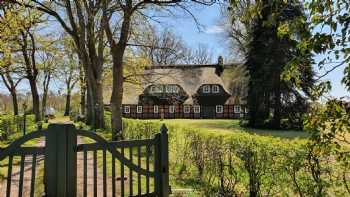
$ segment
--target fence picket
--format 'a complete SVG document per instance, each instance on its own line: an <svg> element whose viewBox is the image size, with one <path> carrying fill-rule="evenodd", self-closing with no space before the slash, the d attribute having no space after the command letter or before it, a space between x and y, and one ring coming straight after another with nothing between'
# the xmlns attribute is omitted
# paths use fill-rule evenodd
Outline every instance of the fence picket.
<svg viewBox="0 0 350 197"><path fill-rule="evenodd" d="M12 172L13 156L11 155L9 156L8 167L7 182L7 184L6 197L10 197L11 196L11 192L12 176Z"/></svg>
<svg viewBox="0 0 350 197"><path fill-rule="evenodd" d="M36 166L37 154L33 154L32 159L32 165L31 178L31 182L30 197L34 197L35 191L35 187L36 171Z"/></svg>
<svg viewBox="0 0 350 197"><path fill-rule="evenodd" d="M88 185L90 182L88 178L89 165L88 154L92 151L92 168L93 196L102 196L107 197L112 191L112 197L118 196L125 197L126 193L130 196L158 196L167 197L169 189L168 180L168 169L167 134L164 128L152 139L107 142L106 140L92 132L76 130L73 125L59 125L55 124L50 126L47 130L33 132L20 138L15 141L7 148L0 152L0 161L8 157L8 169L7 176L6 197L12 197L11 190L14 157L20 156L19 176L18 187L18 197L25 195L24 178L26 163L26 155L31 156L31 169L30 188L30 197L34 197L36 190L36 180L38 160L38 155L44 155L44 173L45 195L49 196L72 197L76 197L77 179L77 154L82 151L83 157L83 169L78 169L83 171L83 197L88 196ZM30 140L38 137L45 137L45 147L21 147L21 145ZM107 152L111 154L112 170L112 190L108 192L107 167ZM93 139L96 143L77 145L77 135ZM100 176L98 168L98 164L102 164L102 187L99 186ZM120 177L116 178L116 158L120 164ZM120 190L117 191L115 183L120 180ZM150 178L154 178L154 184L151 191L150 182ZM102 153L102 158L98 157L100 150ZM145 176L145 182L142 180Z"/></svg>
<svg viewBox="0 0 350 197"><path fill-rule="evenodd" d="M23 183L24 173L24 169L25 155L23 155L21 156L20 167L20 176L19 180L18 197L22 197L23 191Z"/></svg>

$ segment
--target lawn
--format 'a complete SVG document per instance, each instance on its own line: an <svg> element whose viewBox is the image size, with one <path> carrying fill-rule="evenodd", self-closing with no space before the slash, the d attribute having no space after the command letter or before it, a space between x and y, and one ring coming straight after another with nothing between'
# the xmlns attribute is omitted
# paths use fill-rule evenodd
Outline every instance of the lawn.
<svg viewBox="0 0 350 197"><path fill-rule="evenodd" d="M161 121L168 125L180 125L186 127L198 128L198 129L210 131L227 133L242 132L246 132L252 134L285 138L293 138L291 139L299 138L304 139L308 137L308 133L303 131L290 130L284 131L286 130L270 130L256 129L244 128L239 125L239 120L225 119L168 119Z"/></svg>

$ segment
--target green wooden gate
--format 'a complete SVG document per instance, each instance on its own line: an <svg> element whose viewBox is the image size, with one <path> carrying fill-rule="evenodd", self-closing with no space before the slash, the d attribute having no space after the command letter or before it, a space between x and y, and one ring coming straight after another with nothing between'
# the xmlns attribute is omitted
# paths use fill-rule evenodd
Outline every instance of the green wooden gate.
<svg viewBox="0 0 350 197"><path fill-rule="evenodd" d="M115 141L109 142L95 133L89 131L77 130L72 124L52 124L45 130L33 132L16 140L8 147L0 151L0 162L6 162L7 172L7 180L1 195L8 197L17 196L45 196L52 197L101 196L105 197L110 196L149 196L168 197L170 192L169 179L168 136L166 126L162 126L160 133L156 134L154 138L150 139L123 141ZM24 144L34 138L44 138L45 145L37 147ZM40 184L44 192L38 195ZM38 179L41 173L44 180ZM15 182L12 178L17 176ZM91 143L81 143L87 141Z"/></svg>

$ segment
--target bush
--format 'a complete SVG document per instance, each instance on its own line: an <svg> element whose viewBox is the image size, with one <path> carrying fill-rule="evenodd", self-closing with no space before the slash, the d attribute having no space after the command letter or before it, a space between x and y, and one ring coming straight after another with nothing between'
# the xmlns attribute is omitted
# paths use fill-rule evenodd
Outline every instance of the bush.
<svg viewBox="0 0 350 197"><path fill-rule="evenodd" d="M169 125L170 175L172 184L190 186L198 190L201 196L288 196L292 195L305 196L347 196L346 189L342 183L342 175L337 162L329 156L315 154L315 149L309 146L305 140L287 140L274 137L259 136L241 132L237 132L230 134L225 134L184 127L180 125ZM124 137L136 139L148 138L158 132L162 122L158 120L138 120L124 119Z"/></svg>
<svg viewBox="0 0 350 197"><path fill-rule="evenodd" d="M5 115L0 115L0 140L5 141L9 140L10 136L24 131L24 121L23 116ZM35 118L34 115L26 115L26 131L31 131L36 130Z"/></svg>

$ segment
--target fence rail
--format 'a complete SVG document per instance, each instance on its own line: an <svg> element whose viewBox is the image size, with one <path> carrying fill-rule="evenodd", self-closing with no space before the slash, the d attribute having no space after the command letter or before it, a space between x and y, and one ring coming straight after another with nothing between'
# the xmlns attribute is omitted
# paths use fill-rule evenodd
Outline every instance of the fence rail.
<svg viewBox="0 0 350 197"><path fill-rule="evenodd" d="M76 130L73 125L62 125L54 124L49 126L47 130L33 132L18 139L9 146L0 152L0 162L7 160L7 178L5 191L6 197L15 196L34 196L37 192L39 184L44 188L44 195L51 197L75 197L79 192L84 196L101 196L129 196L154 196L165 197L169 196L170 190L169 182L168 151L168 136L166 126L161 127L161 132L155 135L154 139L149 139L122 141L115 141L109 142L95 133L90 131ZM41 147L27 146L22 146L27 142L33 139L41 137L45 138L45 146ZM43 182L40 183L36 180L39 174L38 169L43 169ZM94 139L93 143L78 143L83 138ZM43 157L44 164L40 163L38 157ZM12 180L15 175L18 180L18 184ZM26 181L29 176L31 181ZM30 177L28 171L28 168L30 172Z"/></svg>

